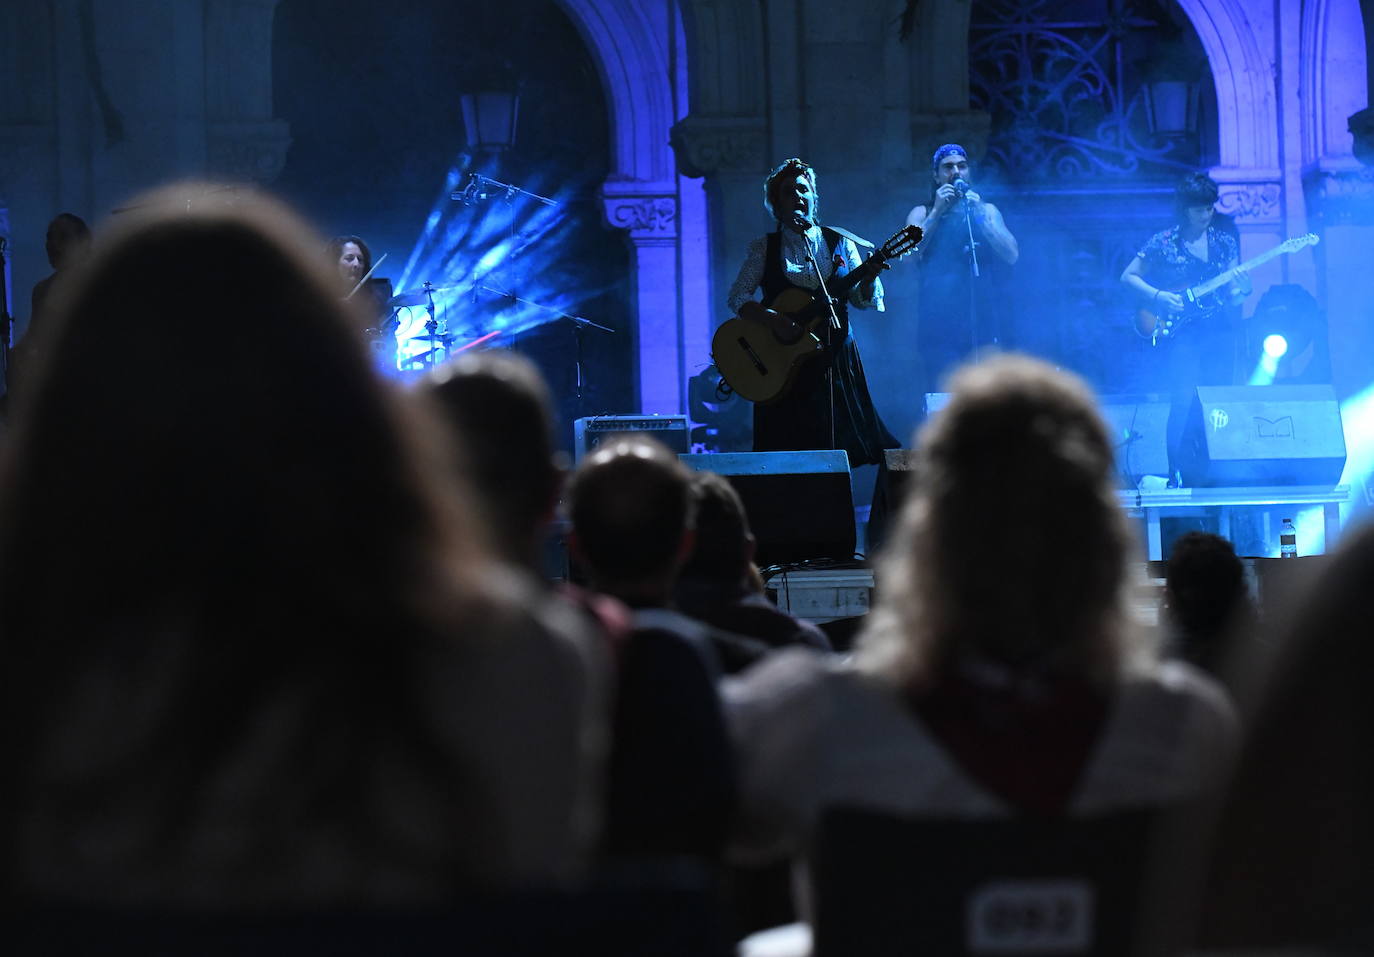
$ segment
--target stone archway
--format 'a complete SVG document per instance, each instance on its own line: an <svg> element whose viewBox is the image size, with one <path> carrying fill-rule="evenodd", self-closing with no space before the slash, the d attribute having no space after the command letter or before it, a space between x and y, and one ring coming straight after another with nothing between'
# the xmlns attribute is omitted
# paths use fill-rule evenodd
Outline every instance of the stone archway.
<svg viewBox="0 0 1374 957"><path fill-rule="evenodd" d="M1207 56L1215 83L1218 114L1219 165L1211 171L1221 188L1220 208L1233 215L1241 227L1279 228L1283 218L1283 182L1279 136L1279 107L1270 58L1264 54L1240 0L1180 0L1180 6L1191 21Z"/></svg>
<svg viewBox="0 0 1374 957"><path fill-rule="evenodd" d="M677 6L649 0L558 0L583 35L599 66L608 101L613 141L611 145L612 168L601 192L607 223L625 230L631 247L631 280L635 295L630 311L637 328L637 378L640 412L677 413L685 407L686 380L691 364L705 357L709 341L709 283L706 279L706 207L699 185L694 188L678 176L669 139L672 125L686 110L686 54Z"/></svg>

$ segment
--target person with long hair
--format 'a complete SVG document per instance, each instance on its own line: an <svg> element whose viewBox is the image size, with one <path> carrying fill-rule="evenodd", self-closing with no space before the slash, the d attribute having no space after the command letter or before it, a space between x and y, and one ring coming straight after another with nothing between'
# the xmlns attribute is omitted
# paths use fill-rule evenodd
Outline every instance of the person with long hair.
<svg viewBox="0 0 1374 957"><path fill-rule="evenodd" d="M0 790L5 886L20 900L173 906L422 902L446 899L463 886L561 879L575 872L591 839L588 750L595 737L578 627L495 562L464 493L448 493L428 411L419 401L406 409L372 370L315 237L284 207L264 197L186 184L146 197L111 225L78 278L56 292L40 365L0 465L0 749L7 772Z"/></svg>
<svg viewBox="0 0 1374 957"><path fill-rule="evenodd" d="M845 449L851 466L880 463L883 450L900 446L883 423L871 398L859 351L850 330L849 308L884 310L881 279L874 276L854 284L845 300L834 303L840 328L820 333L826 354L803 364L788 390L772 402L754 404L754 451ZM764 208L775 223L775 231L753 240L727 297L727 307L733 316L760 291L767 304L789 289L799 288L809 293L819 290L822 279L832 283L862 263L861 245L872 246L848 231L821 224L815 169L793 157L776 166L764 181Z"/></svg>
<svg viewBox="0 0 1374 957"><path fill-rule="evenodd" d="M1229 701L1217 685L1182 662L1161 663L1125 615L1126 560L1132 542L1113 491L1112 445L1090 392L1082 382L1035 359L1005 355L958 371L949 404L920 432L916 481L877 577L881 596L850 664L791 649L777 654L726 690L739 756L743 807L738 834L745 848L801 851L824 810L843 804L904 815L1008 816L1013 814L1074 815L1180 801L1203 790L1235 734Z"/></svg>
<svg viewBox="0 0 1374 957"><path fill-rule="evenodd" d="M360 236L354 235L333 236L326 245L326 261L333 265L338 277L338 290L345 299L357 301L364 316L363 333L373 352L379 370L391 375L396 371L397 355L396 333L399 326L395 308L391 305L393 286L389 278L372 275L374 262L371 248Z"/></svg>

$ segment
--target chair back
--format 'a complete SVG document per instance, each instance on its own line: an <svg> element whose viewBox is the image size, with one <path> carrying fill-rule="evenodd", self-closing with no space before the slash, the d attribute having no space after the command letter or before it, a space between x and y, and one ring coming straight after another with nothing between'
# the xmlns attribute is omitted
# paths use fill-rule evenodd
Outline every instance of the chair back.
<svg viewBox="0 0 1374 957"><path fill-rule="evenodd" d="M719 922L716 887L696 869L687 867L676 873L668 871L644 875L634 883L619 875L582 890L527 890L463 894L447 905L433 907L203 910L46 905L10 910L0 922L0 952L18 957L88 957L93 954L147 957L445 957L568 957L592 953L601 957L722 957L729 952Z"/></svg>
<svg viewBox="0 0 1374 957"><path fill-rule="evenodd" d="M1001 819L906 818L867 810L836 808L822 818L811 856L816 956L825 957L844 954L885 955L1037 955L1125 955L1131 952L1147 861L1147 845L1163 809L1130 810L1081 819L1016 817Z"/></svg>

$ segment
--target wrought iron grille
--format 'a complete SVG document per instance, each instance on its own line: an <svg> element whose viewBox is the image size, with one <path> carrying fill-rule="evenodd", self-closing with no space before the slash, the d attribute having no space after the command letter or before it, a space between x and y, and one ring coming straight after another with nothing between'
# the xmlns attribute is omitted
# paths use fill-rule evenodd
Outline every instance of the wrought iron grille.
<svg viewBox="0 0 1374 957"><path fill-rule="evenodd" d="M1158 64L1161 50L1180 50L1180 29L1164 9L1147 0L976 0L972 11L969 54L971 107L989 112L993 121L984 172L1013 183L1086 178L1164 180L1199 165L1200 151L1197 131L1182 136L1152 134L1143 70Z"/></svg>

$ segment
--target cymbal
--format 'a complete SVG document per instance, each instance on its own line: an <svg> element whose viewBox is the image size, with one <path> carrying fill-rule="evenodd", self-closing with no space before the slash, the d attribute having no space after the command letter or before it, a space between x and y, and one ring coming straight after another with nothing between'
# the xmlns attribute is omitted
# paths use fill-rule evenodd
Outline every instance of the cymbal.
<svg viewBox="0 0 1374 957"><path fill-rule="evenodd" d="M446 285L423 287L395 295L386 303L389 309L428 305L430 295L454 291L466 287L462 284L455 283Z"/></svg>
<svg viewBox="0 0 1374 957"><path fill-rule="evenodd" d="M387 303L387 307L393 309L415 306L426 305L428 301L428 297L425 291L421 290L408 293L404 293L393 296Z"/></svg>
<svg viewBox="0 0 1374 957"><path fill-rule="evenodd" d="M456 341L457 336L446 333L439 333L428 333L416 336L409 337L409 341L422 341L448 343Z"/></svg>

